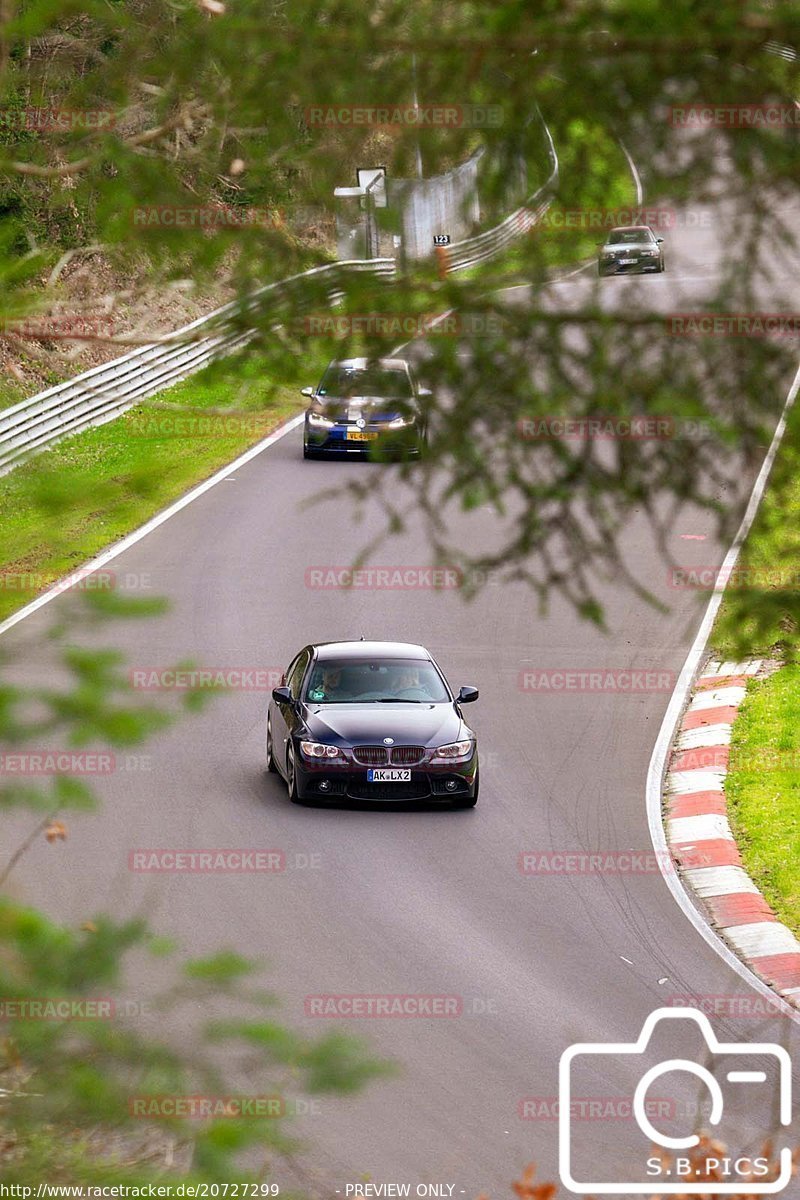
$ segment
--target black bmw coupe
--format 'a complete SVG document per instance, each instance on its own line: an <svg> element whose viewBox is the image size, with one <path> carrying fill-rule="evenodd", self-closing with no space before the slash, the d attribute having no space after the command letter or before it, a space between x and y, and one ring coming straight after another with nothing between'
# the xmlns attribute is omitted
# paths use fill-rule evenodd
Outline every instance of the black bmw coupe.
<svg viewBox="0 0 800 1200"><path fill-rule="evenodd" d="M424 647L407 643L356 641L307 645L297 654L285 672L281 685L273 690L266 723L266 757L268 770L284 776L292 802L428 802L462 808L475 806L479 790L477 738L462 717L461 706L478 698L478 688L463 686L455 696L436 662Z"/></svg>

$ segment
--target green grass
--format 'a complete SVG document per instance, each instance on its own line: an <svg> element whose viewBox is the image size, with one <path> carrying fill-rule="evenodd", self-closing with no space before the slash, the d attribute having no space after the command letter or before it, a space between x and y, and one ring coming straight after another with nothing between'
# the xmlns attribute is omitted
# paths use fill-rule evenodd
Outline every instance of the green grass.
<svg viewBox="0 0 800 1200"><path fill-rule="evenodd" d="M51 582L74 570L108 545L128 533L302 409L304 402L298 387L317 378L323 363L304 361L302 378L278 385L270 381L266 362L257 356L236 361L224 360L103 426L71 437L0 479L0 620L26 603Z"/></svg>
<svg viewBox="0 0 800 1200"><path fill-rule="evenodd" d="M0 380L0 410L10 407L20 402L28 397L31 393L30 389L21 383L4 375Z"/></svg>
<svg viewBox="0 0 800 1200"><path fill-rule="evenodd" d="M764 499L740 558L741 572L726 592L712 638L714 653L723 658L775 656L786 664L766 679L751 684L734 726L731 760L725 788L733 828L747 869L781 919L800 936L800 663L797 658L800 617L797 592L800 581L800 406L790 413L787 430Z"/></svg>
<svg viewBox="0 0 800 1200"><path fill-rule="evenodd" d="M800 719L800 664L790 664L763 681L752 684L735 722L730 768L725 787L731 821L746 868L782 921L800 934Z"/></svg>
<svg viewBox="0 0 800 1200"><path fill-rule="evenodd" d="M788 418L787 427L766 493L737 565L737 573L725 594L712 638L713 649L726 659L750 655L762 656L771 654L788 659L795 658L800 642L800 449L800 405L795 405Z"/></svg>

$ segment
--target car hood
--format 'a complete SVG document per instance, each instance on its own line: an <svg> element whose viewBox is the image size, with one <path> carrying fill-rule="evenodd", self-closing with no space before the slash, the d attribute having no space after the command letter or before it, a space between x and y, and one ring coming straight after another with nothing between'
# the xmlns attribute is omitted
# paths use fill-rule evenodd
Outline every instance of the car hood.
<svg viewBox="0 0 800 1200"><path fill-rule="evenodd" d="M429 704L411 704L399 702L391 704L375 703L370 704L310 705L306 707L306 723L311 734L325 741L333 735L347 745L370 744L383 744L384 737L392 737L396 743L426 746L438 746L460 739L465 726L451 703Z"/></svg>
<svg viewBox="0 0 800 1200"><path fill-rule="evenodd" d="M657 249L657 246L651 242L645 240L631 243L630 242L622 243L606 243L603 247L603 251L612 251L616 252L621 251L649 249Z"/></svg>
<svg viewBox="0 0 800 1200"><path fill-rule="evenodd" d="M375 397L352 397L345 399L326 397L317 399L311 410L321 413L330 419L341 421L354 421L362 417L366 420L391 420L399 416L408 416L411 410L411 400L404 401Z"/></svg>

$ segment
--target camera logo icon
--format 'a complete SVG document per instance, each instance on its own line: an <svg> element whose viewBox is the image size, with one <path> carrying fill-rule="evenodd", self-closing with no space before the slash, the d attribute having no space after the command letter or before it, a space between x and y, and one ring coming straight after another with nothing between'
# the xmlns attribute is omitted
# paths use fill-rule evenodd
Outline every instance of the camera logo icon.
<svg viewBox="0 0 800 1200"><path fill-rule="evenodd" d="M662 1077L677 1074L693 1077L709 1108L704 1120L718 1135L726 1110L726 1097L720 1079L737 1091L740 1112L746 1100L747 1112L764 1112L764 1139L770 1132L770 1117L775 1113L782 1128L791 1124L791 1058L784 1047L771 1043L725 1043L718 1040L706 1015L692 1008L661 1008L648 1015L636 1043L581 1043L570 1046L561 1056L559 1068L559 1171L563 1185L575 1193L663 1195L774 1194L786 1187L792 1177L792 1155L789 1146L780 1148L778 1160L708 1151L706 1163L702 1159L704 1144L696 1132L665 1133L655 1126L648 1111L648 1092L658 1080L662 1091L670 1085ZM578 1143L573 1115L576 1078L586 1072L594 1079L630 1076L634 1083L630 1110L644 1140L640 1178L621 1180L576 1179L575 1162ZM646 1067L648 1050L657 1025L674 1021L693 1022L701 1034L712 1069L688 1058L668 1058ZM765 1066L772 1068L769 1078Z"/></svg>

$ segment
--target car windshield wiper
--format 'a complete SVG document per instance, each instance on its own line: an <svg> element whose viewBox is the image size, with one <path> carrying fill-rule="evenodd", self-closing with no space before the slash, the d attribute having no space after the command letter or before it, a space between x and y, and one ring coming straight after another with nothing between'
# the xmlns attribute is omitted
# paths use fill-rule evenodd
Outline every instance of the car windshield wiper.
<svg viewBox="0 0 800 1200"><path fill-rule="evenodd" d="M372 702L379 703L404 703L427 704L434 702L430 700L413 699L400 697L384 697L382 698L374 698Z"/></svg>

